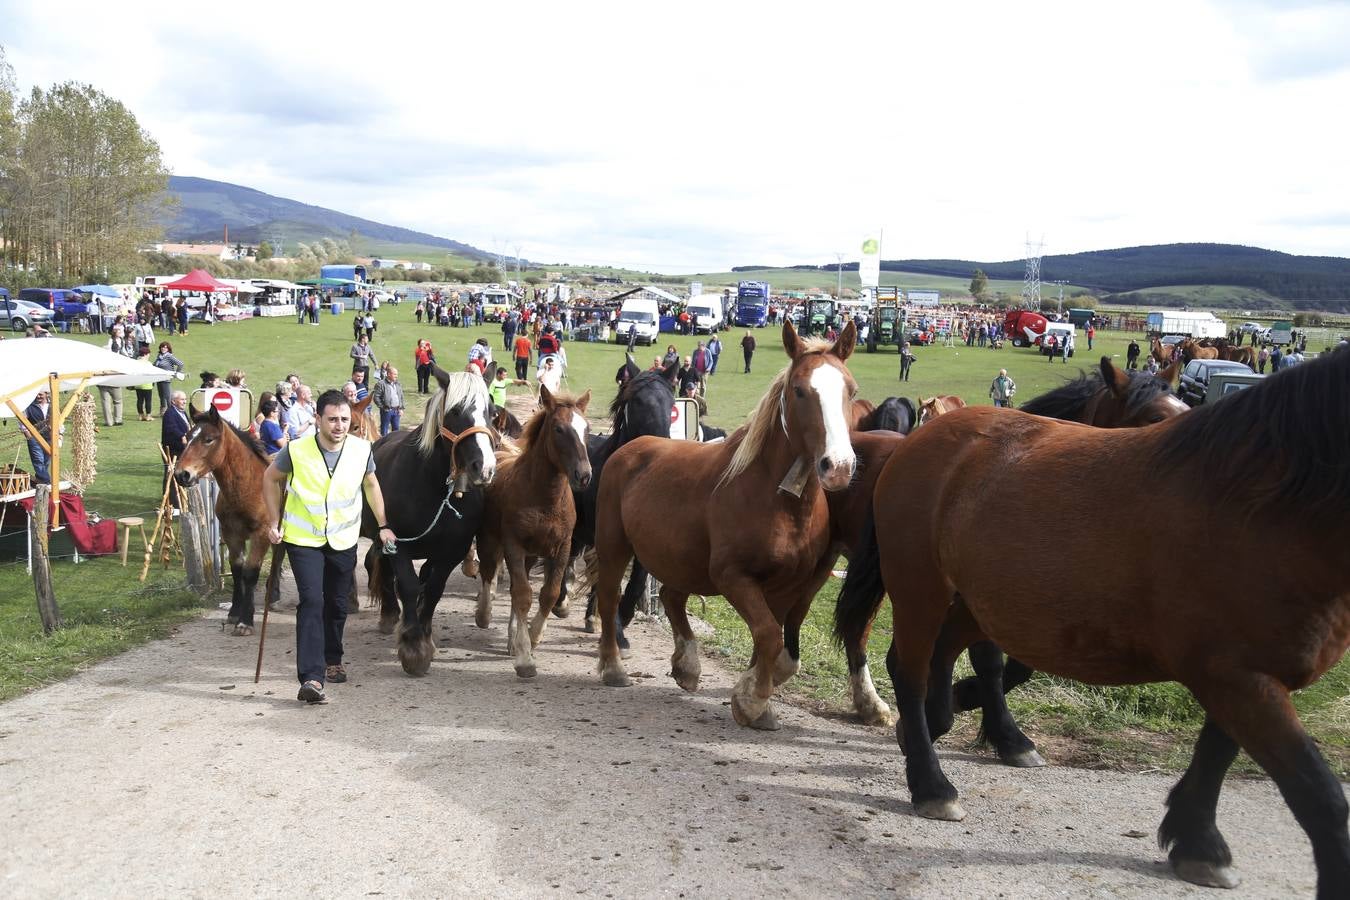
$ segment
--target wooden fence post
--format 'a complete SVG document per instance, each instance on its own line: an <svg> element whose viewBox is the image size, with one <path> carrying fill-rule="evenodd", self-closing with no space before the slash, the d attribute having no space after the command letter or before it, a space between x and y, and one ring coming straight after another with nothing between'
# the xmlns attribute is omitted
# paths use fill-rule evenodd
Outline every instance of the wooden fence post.
<svg viewBox="0 0 1350 900"><path fill-rule="evenodd" d="M34 509L30 521L31 562L38 609L45 636L64 625L52 587L50 569L48 532L50 517L51 485L40 484L35 486Z"/></svg>
<svg viewBox="0 0 1350 900"><path fill-rule="evenodd" d="M204 547L201 541L201 533L198 526L199 516L193 502L197 495L195 490L183 489L180 493L180 525L183 551L188 587L200 594L206 594L209 589L207 581L203 556Z"/></svg>

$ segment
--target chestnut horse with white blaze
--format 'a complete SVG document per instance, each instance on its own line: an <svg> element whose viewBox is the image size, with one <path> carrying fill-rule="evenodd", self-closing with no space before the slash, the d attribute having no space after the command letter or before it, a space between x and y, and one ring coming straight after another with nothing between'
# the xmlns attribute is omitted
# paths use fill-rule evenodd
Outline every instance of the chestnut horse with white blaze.
<svg viewBox="0 0 1350 900"><path fill-rule="evenodd" d="M497 572L504 558L510 578L512 613L508 628L508 645L518 677L533 678L537 671L532 654L558 596L569 559L576 514L573 492L585 490L592 476L586 443L589 427L584 414L591 398L589 390L577 400L553 394L541 385L539 410L524 427L518 455L499 454L497 477L487 491L487 504L477 538L480 561L480 587L475 624L484 629L489 625ZM539 594L538 610L532 622L526 624L532 599L529 572L537 558L546 561L545 579Z"/></svg>
<svg viewBox="0 0 1350 900"><path fill-rule="evenodd" d="M855 468L855 455L849 439L849 411L858 387L844 364L856 345L856 327L850 321L836 342L803 341L789 322L781 333L790 364L778 374L746 425L723 444L701 444L640 436L622 447L609 458L597 501L596 540L601 636L600 669L605 684L624 687L630 683L621 661L614 625L623 571L634 555L662 584L660 596L676 638L671 673L682 689L696 691L701 671L698 646L684 607L690 593L725 596L749 627L755 643L752 664L736 683L730 705L738 724L771 730L779 726L769 702L775 688L798 671L798 648L784 642L785 628L795 634L835 560L826 492L847 488Z"/></svg>

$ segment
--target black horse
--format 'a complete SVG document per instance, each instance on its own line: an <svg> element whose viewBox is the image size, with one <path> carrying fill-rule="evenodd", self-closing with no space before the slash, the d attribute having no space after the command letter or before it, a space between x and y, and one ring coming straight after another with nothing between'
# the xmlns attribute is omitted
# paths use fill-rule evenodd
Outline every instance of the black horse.
<svg viewBox="0 0 1350 900"><path fill-rule="evenodd" d="M373 449L390 528L399 536L396 552L388 555L377 540L378 524L367 506L362 522L362 534L374 541L365 557L372 601L381 605L380 631L391 634L403 608L398 653L405 672L412 675L426 675L435 652L430 623L450 572L463 560L481 522L484 504L483 486L491 481L495 472L495 447L499 440L489 424L490 399L482 379L467 372L448 374L437 367L432 370L440 387L428 402L425 420L414 430L393 432L376 442ZM426 560L419 575L413 568L414 560Z"/></svg>
<svg viewBox="0 0 1350 900"><path fill-rule="evenodd" d="M611 405L612 430L609 435L590 436L587 447L592 469L592 478L585 491L575 493L577 517L573 533L570 559L574 560L594 544L595 537L597 497L606 460L625 443L639 436L669 437L671 411L674 404L673 379L679 363L673 363L660 370L639 371L630 356L627 363L629 374ZM647 573L638 559L634 558L631 575L620 604L617 637L622 650L629 646L623 632L623 626L630 623L646 587ZM592 590L587 603L585 631L595 631L595 598ZM566 573L554 614L565 614L568 586Z"/></svg>
<svg viewBox="0 0 1350 900"><path fill-rule="evenodd" d="M860 431L891 431L904 435L909 433L918 419L918 413L913 403L908 398L892 396L887 398L873 410L860 419L855 430Z"/></svg>

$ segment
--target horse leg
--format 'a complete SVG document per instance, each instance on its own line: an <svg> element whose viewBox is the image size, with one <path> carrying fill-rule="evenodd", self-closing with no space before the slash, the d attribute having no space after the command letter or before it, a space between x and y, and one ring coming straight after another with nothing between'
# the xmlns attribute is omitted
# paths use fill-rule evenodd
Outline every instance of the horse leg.
<svg viewBox="0 0 1350 900"><path fill-rule="evenodd" d="M401 624L398 641L398 655L404 672L413 676L422 676L428 672L435 653L434 645L428 646L419 617L421 581L411 561L401 552L383 560L384 567L391 569L401 609Z"/></svg>
<svg viewBox="0 0 1350 900"><path fill-rule="evenodd" d="M648 588L648 572L639 560L634 556L628 582L624 589L617 614L616 626L616 639L622 656L627 659L630 654L630 644L626 636L625 628L633 619L639 602L645 598Z"/></svg>
<svg viewBox="0 0 1350 900"><path fill-rule="evenodd" d="M566 618L570 611L570 607L567 588L571 567L570 558L564 565L560 580L557 599L553 606L551 611L553 615L559 618Z"/></svg>
<svg viewBox="0 0 1350 900"><path fill-rule="evenodd" d="M934 743L951 730L954 720L952 705L952 679L955 662L971 643L985 638L964 603L956 602L949 608L933 649L929 670L929 679L925 709L925 716L930 738Z"/></svg>
<svg viewBox="0 0 1350 900"><path fill-rule="evenodd" d="M1035 744L1018 727L1007 706L1005 698L1006 690L1003 684L1004 658L1001 648L986 640L973 643L969 648L970 658L981 688L982 708L982 733L995 749L1001 761L1012 767L1042 767L1047 764L1035 748ZM950 689L946 696L950 703Z"/></svg>
<svg viewBox="0 0 1350 900"><path fill-rule="evenodd" d="M664 608L674 636L674 651L671 658L672 676L681 688L691 693L698 691L701 674L701 660L699 643L693 632L688 619L686 606L688 594L663 584L660 591L660 600Z"/></svg>
<svg viewBox="0 0 1350 900"><path fill-rule="evenodd" d="M490 626L492 614L491 609L495 596L498 571L502 560L501 549L495 542L483 539L480 535L478 542L480 552L479 565L480 585L475 614L475 623L478 628L485 629Z"/></svg>
<svg viewBox="0 0 1350 900"><path fill-rule="evenodd" d="M953 689L953 700L956 712L964 712L982 708L983 704L979 677L971 676L958 681ZM1032 668L1012 657L1006 657L1002 679L1003 690L1005 694L1029 681L1034 672Z"/></svg>
<svg viewBox="0 0 1350 900"><path fill-rule="evenodd" d="M598 568L595 591L597 608L601 630L598 667L604 684L613 687L626 687L632 685L623 665L617 637L618 613L620 588L628 563L633 557L632 546L621 535L616 542L618 546L611 548L597 544Z"/></svg>
<svg viewBox="0 0 1350 900"><path fill-rule="evenodd" d="M719 579L714 572L716 583L727 585L724 594L750 628L754 647L752 664L737 681L732 692L731 707L734 720L740 725L765 730L777 730L780 726L770 705L774 685L773 676L780 654L785 653L782 626L770 611L759 585L749 577L738 575L726 575Z"/></svg>
<svg viewBox="0 0 1350 900"><path fill-rule="evenodd" d="M801 626L809 610L815 594L810 594L803 597L789 609L783 624L784 649L775 663L773 678L775 687L780 686L796 675L800 668L800 634Z"/></svg>
<svg viewBox="0 0 1350 900"><path fill-rule="evenodd" d="M892 726L895 721L894 714L876 691L870 672L866 651L875 614L868 621L856 644L847 644L845 648L853 707L862 723L869 725Z"/></svg>
<svg viewBox="0 0 1350 900"><path fill-rule="evenodd" d="M1284 685L1267 675L1250 672L1205 672L1202 679L1183 679L1218 727L1252 757L1275 782L1295 818L1311 841L1318 875L1318 898L1350 897L1350 835L1347 831L1347 804L1343 789L1301 724ZM1207 790L1209 778L1214 782L1212 793L1217 799L1219 778L1212 773L1181 793L1182 809L1169 834L1160 833L1160 840L1171 840L1201 858L1178 857L1175 848L1170 858L1179 877L1202 884L1223 883L1235 878L1219 850L1204 827L1187 832L1187 825L1213 823L1214 805ZM1227 748L1211 736L1217 746L1209 751L1215 761L1222 761ZM1194 797L1190 820L1185 811ZM1195 809L1204 810L1205 818L1195 815Z"/></svg>
<svg viewBox="0 0 1350 900"><path fill-rule="evenodd" d="M372 543L366 554L365 563L368 575L368 587L373 602L378 602L380 609L378 629L382 634L393 634L397 625L400 612L393 566L384 556L381 548Z"/></svg>
<svg viewBox="0 0 1350 900"><path fill-rule="evenodd" d="M419 580L421 584L418 606L418 622L424 647L423 651L429 661L435 657L436 649L432 620L438 604L443 595L445 584L453 569L453 565L448 565L440 561L428 561L419 573Z"/></svg>
<svg viewBox="0 0 1350 900"><path fill-rule="evenodd" d="M569 565L569 560L567 554L561 554L546 561L545 576L540 591L537 610L529 628L531 647L537 646L541 638L550 614L554 611Z"/></svg>
<svg viewBox="0 0 1350 900"><path fill-rule="evenodd" d="M1162 849L1169 850L1169 859L1179 878L1190 882L1213 887L1237 887L1239 880L1231 868L1231 852L1216 824L1215 814L1223 779L1238 751L1238 745L1208 716L1197 739L1191 762L1183 776L1169 794L1167 802L1168 810L1158 830L1158 841Z"/></svg>
<svg viewBox="0 0 1350 900"><path fill-rule="evenodd" d="M512 654L515 671L519 678L532 678L536 676L537 669L533 659L531 634L527 622L533 595L529 579L529 567L522 548L509 545L505 550L505 561L510 577L511 606L512 610L509 626L508 650Z"/></svg>
<svg viewBox="0 0 1350 900"><path fill-rule="evenodd" d="M888 672L894 685L900 719L896 726L897 738L905 758L907 782L915 812L926 818L960 822L966 815L957 800L957 791L942 771L929 734L925 706L928 670L949 604L945 586L935 580L927 586L910 577L910 587L899 596L892 593L893 639L886 660ZM886 584L902 584L905 580L905 572L887 571L887 560L882 561Z"/></svg>
<svg viewBox="0 0 1350 900"><path fill-rule="evenodd" d="M463 561L462 566L462 571L465 576L469 578L476 578L479 574L479 558L477 552L477 544L476 541L470 545L470 548Z"/></svg>
<svg viewBox="0 0 1350 900"><path fill-rule="evenodd" d="M271 545L259 537L251 541L247 548L247 554L242 560L237 572L232 561L232 574L236 582L236 589L240 591L239 597L241 601L239 622L251 633L254 623L256 589L263 559Z"/></svg>

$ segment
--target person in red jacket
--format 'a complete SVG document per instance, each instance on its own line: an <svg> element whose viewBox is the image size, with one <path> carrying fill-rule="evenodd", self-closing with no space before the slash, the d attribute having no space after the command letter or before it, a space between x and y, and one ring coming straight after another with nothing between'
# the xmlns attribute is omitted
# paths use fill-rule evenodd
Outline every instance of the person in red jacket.
<svg viewBox="0 0 1350 900"><path fill-rule="evenodd" d="M418 389L419 394L428 394L432 369L436 361L433 348L429 341L421 338L417 343L414 353L414 357Z"/></svg>

